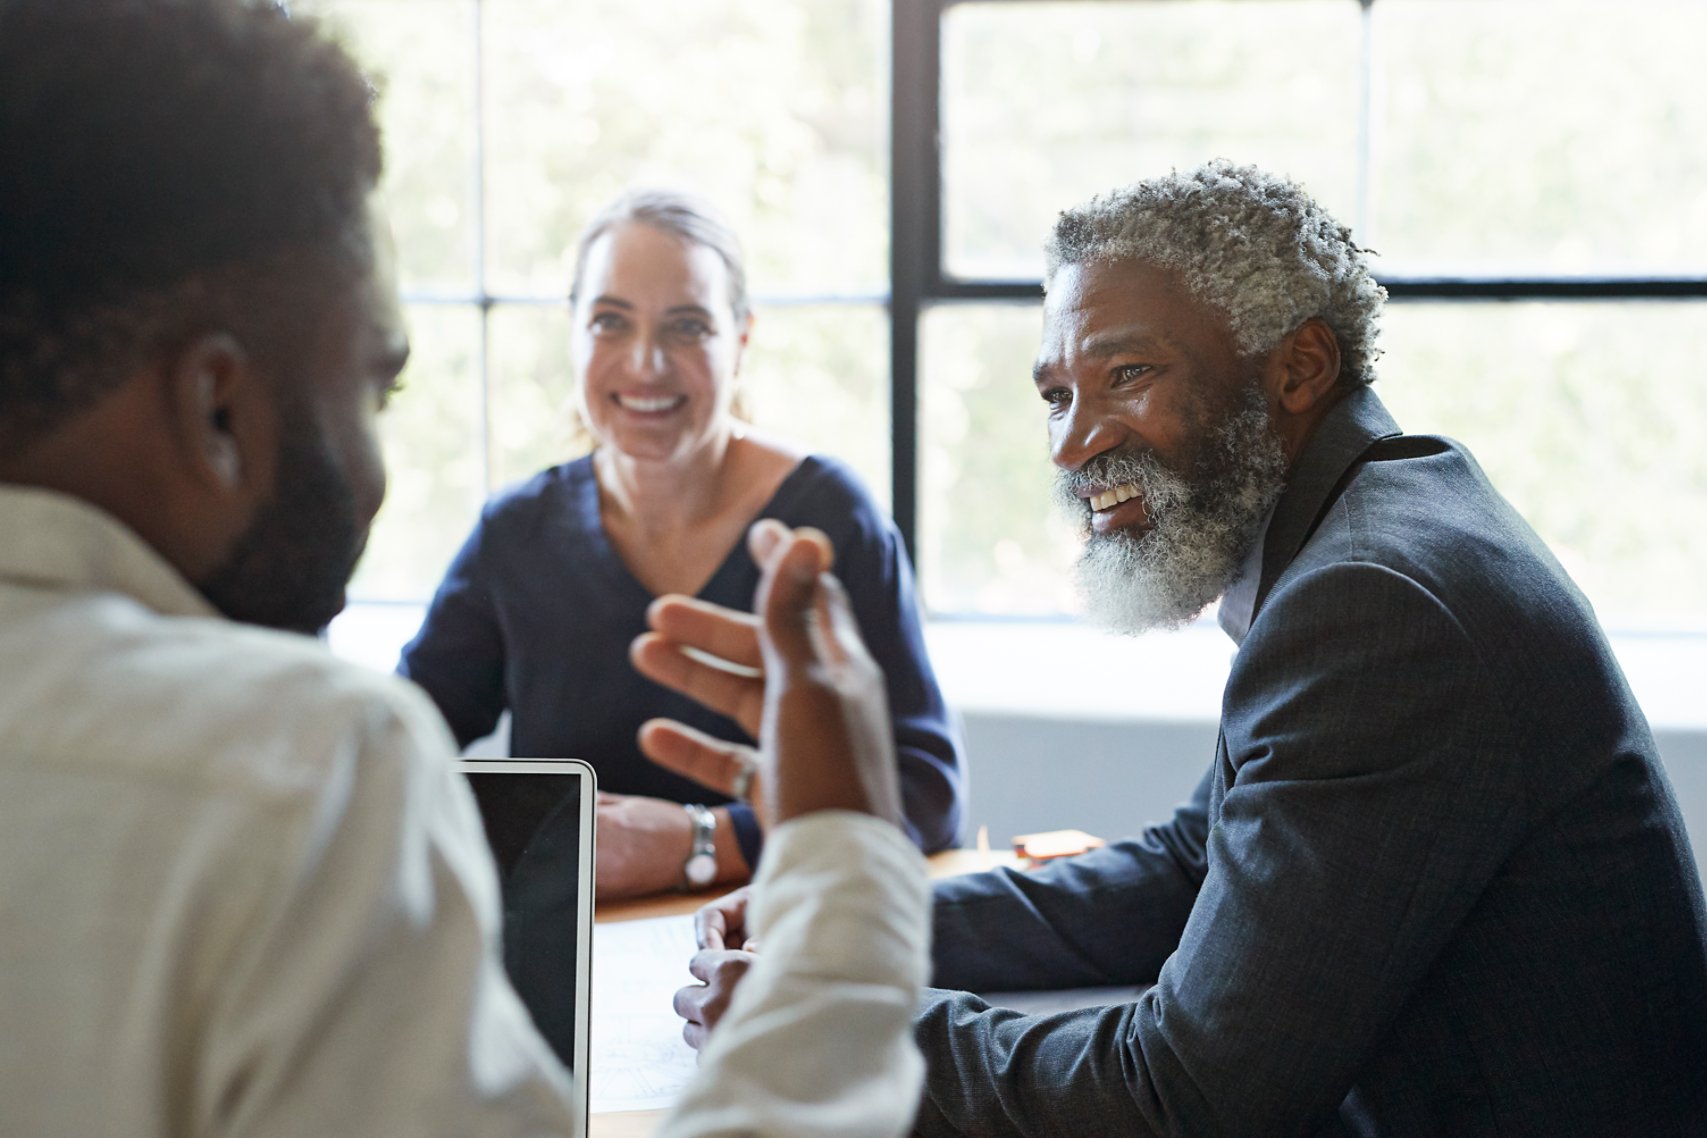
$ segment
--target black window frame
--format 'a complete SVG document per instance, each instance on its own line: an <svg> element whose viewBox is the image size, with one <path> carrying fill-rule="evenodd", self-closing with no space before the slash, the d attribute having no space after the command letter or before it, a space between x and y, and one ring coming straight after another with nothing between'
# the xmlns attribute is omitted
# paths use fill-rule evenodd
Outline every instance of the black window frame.
<svg viewBox="0 0 1707 1138"><path fill-rule="evenodd" d="M945 303L1038 303L1042 298L1041 281L958 277L946 272L943 240L942 23L947 10L961 4L1001 4L1015 0L893 0L891 14L891 274L889 303L891 326L892 489L894 518L919 571L918 407L920 394L919 328L927 309ZM1707 274L1376 275L1393 302L1440 301L1458 302L1707 300ZM1366 125L1369 106L1369 23L1375 0L1339 0L1360 6L1363 25L1361 114ZM1367 124L1360 140L1360 170L1368 169ZM1096 0L1111 3L1161 3L1173 0ZM1023 0L1030 3L1068 2L1064 0Z"/></svg>

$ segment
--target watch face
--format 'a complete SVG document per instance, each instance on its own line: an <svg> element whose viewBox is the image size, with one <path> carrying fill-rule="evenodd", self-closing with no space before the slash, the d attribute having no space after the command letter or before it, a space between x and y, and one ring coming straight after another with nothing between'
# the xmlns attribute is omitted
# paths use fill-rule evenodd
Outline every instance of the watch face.
<svg viewBox="0 0 1707 1138"><path fill-rule="evenodd" d="M716 858L710 854L700 853L690 858L685 865L685 873L689 882L697 887L711 884L716 872Z"/></svg>

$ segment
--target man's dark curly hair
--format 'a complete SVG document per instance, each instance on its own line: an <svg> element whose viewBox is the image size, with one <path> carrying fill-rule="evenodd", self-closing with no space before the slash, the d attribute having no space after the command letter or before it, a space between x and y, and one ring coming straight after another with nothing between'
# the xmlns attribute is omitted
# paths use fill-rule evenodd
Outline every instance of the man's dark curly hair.
<svg viewBox="0 0 1707 1138"><path fill-rule="evenodd" d="M381 154L371 88L351 58L311 21L292 17L269 0L0 0L0 456L15 452L96 401L175 337L266 318L258 309L277 300L279 278L306 256L353 271L368 248L366 201L381 172Z"/></svg>

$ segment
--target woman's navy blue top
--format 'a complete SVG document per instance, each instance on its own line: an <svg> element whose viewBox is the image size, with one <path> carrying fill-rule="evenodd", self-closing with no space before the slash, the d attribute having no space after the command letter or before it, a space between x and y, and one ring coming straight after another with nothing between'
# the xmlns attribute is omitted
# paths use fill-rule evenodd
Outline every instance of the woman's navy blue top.
<svg viewBox="0 0 1707 1138"><path fill-rule="evenodd" d="M628 661L629 644L645 629L645 611L654 597L630 572L611 544L601 524L598 488L590 456L549 469L493 498L447 571L416 637L404 648L398 671L429 693L462 746L491 732L505 709L511 713L509 752L516 757L580 757L595 766L601 790L718 805L729 801L648 761L638 750L636 731L647 718L666 716L728 741L753 742L736 723L640 676ZM808 457L786 478L760 516L822 529L835 545L835 571L846 587L868 648L884 673L895 730L905 821L909 836L927 853L952 844L959 829L964 794L959 741L927 658L909 563L897 531L846 466L824 457ZM759 576L742 537L697 596L727 607L750 612ZM736 802L729 807L741 849L755 867L762 840L750 806Z"/></svg>

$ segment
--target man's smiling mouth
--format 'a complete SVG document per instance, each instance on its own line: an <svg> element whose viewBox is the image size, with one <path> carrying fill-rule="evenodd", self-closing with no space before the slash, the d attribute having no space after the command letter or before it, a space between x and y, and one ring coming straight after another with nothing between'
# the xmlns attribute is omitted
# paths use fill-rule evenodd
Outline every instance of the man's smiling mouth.
<svg viewBox="0 0 1707 1138"><path fill-rule="evenodd" d="M1087 500L1092 510L1097 512L1104 511L1138 496L1141 490L1133 483L1125 483L1089 496Z"/></svg>

